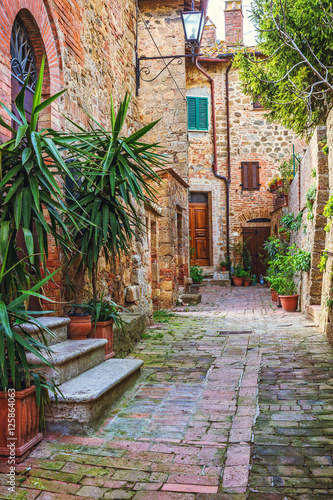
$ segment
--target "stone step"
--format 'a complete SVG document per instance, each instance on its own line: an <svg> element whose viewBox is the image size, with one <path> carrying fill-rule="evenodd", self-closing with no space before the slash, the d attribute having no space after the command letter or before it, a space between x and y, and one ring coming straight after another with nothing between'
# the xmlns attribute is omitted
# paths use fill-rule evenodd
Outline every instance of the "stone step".
<svg viewBox="0 0 333 500"><path fill-rule="evenodd" d="M45 326L41 328L41 329L45 336L47 342L49 346L53 345L57 343L62 342L67 340L67 326L70 321L69 317L55 317L43 316L36 319ZM40 331L39 327L31 324L25 323L21 325L24 329L36 339L40 338ZM45 327L52 331L53 335L46 331ZM21 330L17 327L15 327L17 331Z"/></svg>
<svg viewBox="0 0 333 500"><path fill-rule="evenodd" d="M204 286L213 286L230 287L231 285L231 280L229 279L205 279L200 283L200 287Z"/></svg>
<svg viewBox="0 0 333 500"><path fill-rule="evenodd" d="M321 305L309 305L307 310L309 318L314 321L314 322L317 326L320 324L321 314L322 310Z"/></svg>
<svg viewBox="0 0 333 500"><path fill-rule="evenodd" d="M92 433L104 419L110 410L129 387L136 381L140 374L140 369L143 364L143 360L131 359L116 359L112 358L99 365L60 385L59 388L63 395L58 397L58 402L56 406L54 394L50 395L52 403L51 407L45 410L47 430L51 432L59 432L63 434L72 434L86 435Z"/></svg>
<svg viewBox="0 0 333 500"><path fill-rule="evenodd" d="M56 384L59 385L75 377L99 364L104 362L106 339L87 339L85 340L70 340L50 346L53 352L48 359L53 365L54 369L44 364L39 358L32 354L28 354L27 358L29 362L36 364L42 367L42 371L47 375L49 379L53 378Z"/></svg>

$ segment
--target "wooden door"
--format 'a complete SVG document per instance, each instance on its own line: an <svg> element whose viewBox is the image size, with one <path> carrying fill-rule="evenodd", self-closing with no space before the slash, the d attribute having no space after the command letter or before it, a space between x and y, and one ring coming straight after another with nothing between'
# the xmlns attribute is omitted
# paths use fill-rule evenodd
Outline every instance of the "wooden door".
<svg viewBox="0 0 333 500"><path fill-rule="evenodd" d="M209 250L208 209L208 203L189 203L190 219L190 233L191 241L190 239L191 255L191 265L210 266Z"/></svg>
<svg viewBox="0 0 333 500"><path fill-rule="evenodd" d="M264 243L270 235L271 233L270 227L251 227L243 229L243 242L246 242L248 248L250 252L252 259L252 274L255 274L259 278L260 274L265 275L266 271L266 267L264 261L266 257L266 254L263 248Z"/></svg>

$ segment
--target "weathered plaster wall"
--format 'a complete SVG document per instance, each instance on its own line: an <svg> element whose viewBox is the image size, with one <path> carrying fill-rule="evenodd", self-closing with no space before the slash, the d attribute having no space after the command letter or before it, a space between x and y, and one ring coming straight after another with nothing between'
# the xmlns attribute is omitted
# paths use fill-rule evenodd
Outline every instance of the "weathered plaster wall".
<svg viewBox="0 0 333 500"><path fill-rule="evenodd" d="M265 117L265 111L254 109L250 98L242 93L237 68L233 67L229 73L230 138L231 142L230 224L230 237L231 243L241 238L242 229L250 213L255 217L267 217L273 209L273 194L269 192L268 184L274 175L278 174L279 160L282 156L289 158L292 152L292 145L295 144L297 151L302 149L303 144L295 134L278 125L268 123ZM226 213L225 209L226 197L224 182L215 178L212 173L213 151L212 120L210 116L209 132L189 132L190 147L189 152L190 178L190 191L211 191L213 203L212 208L212 265L217 265L226 253ZM215 89L217 138L217 169L219 174L227 177L227 136L226 113L226 70L228 65L224 63L202 62L202 66L214 79ZM242 161L260 161L260 191L241 191L241 165ZM189 62L187 68L187 95L209 95L209 106L211 106L211 92L208 80Z"/></svg>

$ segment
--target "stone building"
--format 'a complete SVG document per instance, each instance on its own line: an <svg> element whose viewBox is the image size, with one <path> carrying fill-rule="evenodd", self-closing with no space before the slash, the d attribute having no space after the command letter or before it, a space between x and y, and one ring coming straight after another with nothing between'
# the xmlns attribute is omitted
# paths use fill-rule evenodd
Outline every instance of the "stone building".
<svg viewBox="0 0 333 500"><path fill-rule="evenodd" d="M198 58L195 64L188 63L186 70L186 91L189 108L189 174L190 192L189 209L190 213L191 261L196 264L216 267L229 251L233 259L233 247L235 242L243 241L247 243L252 256L252 270L257 276L265 271L260 256L260 247L270 234L274 218L274 195L269 191L268 183L278 171L280 157L291 158L293 144L298 152L302 151L303 143L294 133L279 125L268 123L265 117L266 111L256 102L242 92L237 69L233 63L233 53L238 49L234 46L243 39L243 18L241 1L226 0L225 5L225 18L226 34L225 41L217 43L214 24L210 21L206 24L201 49L203 56Z"/></svg>
<svg viewBox="0 0 333 500"><path fill-rule="evenodd" d="M163 308L172 307L176 302L179 288L183 286L189 273L188 252L187 181L188 177L186 101L168 81L174 81L167 72L161 81L159 90L154 84L141 82L140 95L136 95L136 66L135 53L147 56L153 45L145 23L158 24L158 33L154 32L155 41L166 51L184 53L185 49L179 9L188 9L187 1L153 2L142 0L136 5L135 0L122 1L74 0L63 2L56 0L0 0L0 69L1 75L0 100L9 108L14 108L13 102L30 67L31 74L29 83L32 94L43 54L47 57L43 91L43 99L65 88L65 94L42 113L39 126L65 130L69 127L64 115L82 126L87 126L87 112L106 127L110 126L109 119L110 92L117 107L127 90L132 94L128 119L124 132L129 133L156 119L162 119L150 133L147 140L161 143L162 149L169 154L168 170L161 175L163 183L159 187L156 207L147 206L139 208L147 230L132 243L132 255L124 256L109 269L102 263L99 270L99 283L111 298L130 309L151 314L153 305ZM65 269L49 286L48 294L57 300L64 300ZM49 270L57 269L63 264L54 243L50 241ZM180 85L185 95L185 70L183 66L180 77ZM9 131L0 127L1 142L9 138ZM196 8L206 8L203 0L196 3ZM6 114L1 107L1 116L6 119ZM56 312L62 313L59 304Z"/></svg>

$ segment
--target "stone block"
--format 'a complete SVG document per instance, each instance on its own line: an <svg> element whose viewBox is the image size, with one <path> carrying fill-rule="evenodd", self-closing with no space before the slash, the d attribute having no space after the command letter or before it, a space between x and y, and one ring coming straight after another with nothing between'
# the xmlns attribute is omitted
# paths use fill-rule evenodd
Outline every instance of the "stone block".
<svg viewBox="0 0 333 500"><path fill-rule="evenodd" d="M180 298L184 304L193 305L199 304L201 301L202 296L198 293L199 294L184 294L180 296Z"/></svg>
<svg viewBox="0 0 333 500"><path fill-rule="evenodd" d="M123 328L114 325L114 351L117 357L122 357L129 353L134 346L140 339L142 335L145 331L147 327L147 316L144 314L126 313L122 313L121 317L123 321Z"/></svg>
<svg viewBox="0 0 333 500"><path fill-rule="evenodd" d="M130 286L126 288L125 296L126 300L126 302L135 302L139 300L140 298L140 287L138 286Z"/></svg>
<svg viewBox="0 0 333 500"><path fill-rule="evenodd" d="M166 291L172 291L173 289L173 283L170 279L170 281L163 280L162 282L161 280L160 286L161 290Z"/></svg>

